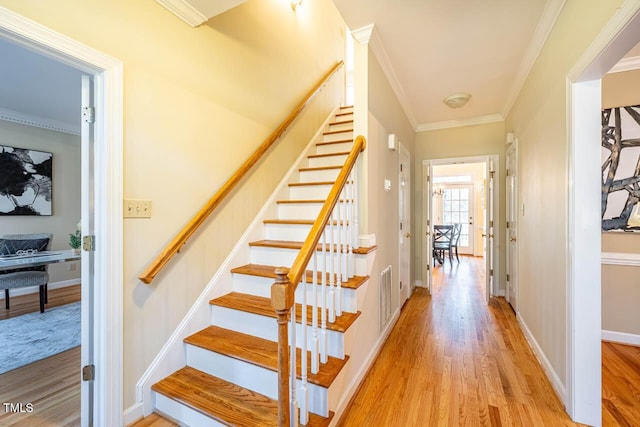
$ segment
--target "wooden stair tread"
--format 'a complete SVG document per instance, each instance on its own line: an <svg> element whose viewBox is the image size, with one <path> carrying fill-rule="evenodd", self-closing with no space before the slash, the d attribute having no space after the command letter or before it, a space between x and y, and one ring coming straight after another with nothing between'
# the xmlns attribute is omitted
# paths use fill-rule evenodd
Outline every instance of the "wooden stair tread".
<svg viewBox="0 0 640 427"><path fill-rule="evenodd" d="M343 130L333 130L325 131L324 130L323 135L332 135L336 134L353 132L353 129L345 129Z"/></svg>
<svg viewBox="0 0 640 427"><path fill-rule="evenodd" d="M290 183L287 185L291 187L302 186L309 186L328 185L332 185L336 182L334 181L318 181L314 182L300 182Z"/></svg>
<svg viewBox="0 0 640 427"><path fill-rule="evenodd" d="M345 111L343 112L339 112L335 114L335 116L336 118L341 116L352 115L353 113L353 111Z"/></svg>
<svg viewBox="0 0 640 427"><path fill-rule="evenodd" d="M339 165L335 166L330 166L310 167L300 168L298 169L300 172L305 171L314 171L325 170L340 169L344 166L342 165Z"/></svg>
<svg viewBox="0 0 640 427"><path fill-rule="evenodd" d="M351 139L344 139L340 140L325 142L320 142L316 143L316 146L324 146L333 144L350 143L351 143L355 140Z"/></svg>
<svg viewBox="0 0 640 427"><path fill-rule="evenodd" d="M296 225L312 225L316 220L306 219L266 219L262 221L265 224L275 224ZM340 221L334 220L333 223L335 225L341 224L339 225L345 224L346 221ZM347 220L346 224L350 224Z"/></svg>
<svg viewBox="0 0 640 427"><path fill-rule="evenodd" d="M248 275L269 278L275 279L276 276L274 271L278 267L274 266L255 264L248 264L243 266L237 267L231 270L232 273ZM340 284L344 288L353 289L357 289L369 279L369 276L355 276ZM313 272L307 269L306 274L307 282L312 282ZM322 276L322 272L317 272L317 281L319 282ZM327 273L327 278L329 277L329 273Z"/></svg>
<svg viewBox="0 0 640 427"><path fill-rule="evenodd" d="M244 311L255 314L269 317L276 318L276 313L270 303L270 299L236 292L233 292L214 299L210 301L210 304L222 307ZM355 321L361 312L353 313L343 312L342 315L336 318L335 323L327 322L327 329L339 332L345 332ZM309 306L307 309L307 324L311 326L312 320L312 313L313 307ZM296 303L296 321L301 322L301 305ZM319 309L318 319L321 319L320 314L321 310Z"/></svg>
<svg viewBox="0 0 640 427"><path fill-rule="evenodd" d="M320 204L324 204L326 200L327 199L284 199L280 200L277 200L276 203L279 204L315 204L313 203ZM340 199L339 202L342 202L341 203L345 201L344 199Z"/></svg>
<svg viewBox="0 0 640 427"><path fill-rule="evenodd" d="M346 120L339 120L329 123L329 126L336 125L338 125L352 123L355 121L352 119L348 119Z"/></svg>
<svg viewBox="0 0 640 427"><path fill-rule="evenodd" d="M306 156L310 159L315 158L321 158L337 156L347 156L351 153L347 151L348 152L339 152L320 154L316 154Z"/></svg>
<svg viewBox="0 0 640 427"><path fill-rule="evenodd" d="M278 343L272 341L214 326L210 326L186 338L184 342L195 346L249 363L277 372L278 358ZM308 382L328 389L348 360L348 356L343 360L329 356L326 363L321 363L317 374L308 373ZM297 376L301 379L301 349L297 349ZM311 354L307 351L307 366L311 367Z"/></svg>
<svg viewBox="0 0 640 427"><path fill-rule="evenodd" d="M250 427L277 426L277 402L273 399L187 366L177 371L152 386L152 390L156 391L224 424ZM329 417L325 418L310 413L308 426L328 426L334 414L330 412Z"/></svg>
<svg viewBox="0 0 640 427"><path fill-rule="evenodd" d="M346 106L340 106L340 109L349 109L354 107L353 105L350 105Z"/></svg>
<svg viewBox="0 0 640 427"><path fill-rule="evenodd" d="M277 248L294 249L300 250L302 248L303 242L291 241L269 240L261 240L248 243L250 246L273 247ZM364 247L354 248L353 251L354 254L367 254L377 249L377 245L369 247ZM322 250L322 245L318 243L317 250Z"/></svg>

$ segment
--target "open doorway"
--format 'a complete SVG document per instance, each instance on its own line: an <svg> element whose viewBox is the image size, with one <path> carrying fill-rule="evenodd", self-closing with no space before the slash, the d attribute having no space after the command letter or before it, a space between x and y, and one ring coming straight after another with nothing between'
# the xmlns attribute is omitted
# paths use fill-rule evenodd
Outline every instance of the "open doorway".
<svg viewBox="0 0 640 427"><path fill-rule="evenodd" d="M81 254L81 284L92 289L82 289L81 326L82 332L81 370L76 371L77 378L81 378L81 425L122 425L122 209L122 146L123 100L122 63L5 9L0 8L0 38L10 41L20 47L76 69L86 75L85 83L93 83L93 89L84 84L81 94L92 96L94 104L81 106L84 111L81 163L81 199L80 203L83 250ZM4 405L4 411L21 412L36 421L40 407L21 400ZM86 301L85 296L94 293L92 301ZM26 418L21 424L31 424ZM89 344L86 336L92 336Z"/></svg>
<svg viewBox="0 0 640 427"><path fill-rule="evenodd" d="M476 257L474 264L482 266L479 273L475 267L476 281L484 284L485 302L490 296L499 294L497 272L497 253L494 246L498 238L498 213L493 207L498 205L497 156L479 156L473 157L427 160L423 161L423 175L426 179L423 197L426 229L423 254L424 276L427 280L427 289L432 290L434 275L446 270L450 276L459 265Z"/></svg>

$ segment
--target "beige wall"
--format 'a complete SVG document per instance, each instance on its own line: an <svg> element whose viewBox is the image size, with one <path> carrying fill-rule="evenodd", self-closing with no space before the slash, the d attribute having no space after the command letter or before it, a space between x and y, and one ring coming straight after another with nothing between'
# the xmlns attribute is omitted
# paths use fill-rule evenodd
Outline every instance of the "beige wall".
<svg viewBox="0 0 640 427"><path fill-rule="evenodd" d="M52 250L69 249L68 238L70 233L75 232L81 214L80 207L80 138L77 136L0 120L0 145L49 152L53 154L52 199L52 216L0 216L0 234L53 232ZM75 279L79 278L79 263L66 263L49 265L50 283ZM75 271L68 271L69 266L73 264L77 267Z"/></svg>
<svg viewBox="0 0 640 427"><path fill-rule="evenodd" d="M566 237L567 233L567 134L566 75L622 3L618 0L604 2L597 0L567 0L550 35L530 73L506 121L506 129L514 132L519 139L519 194L521 203L525 203L525 213L518 219L519 247L519 313L560 379L566 384L566 307L567 279Z"/></svg>
<svg viewBox="0 0 640 427"><path fill-rule="evenodd" d="M431 131L418 132L416 136L414 168L415 186L414 193L416 218L416 231L415 235L420 237L415 239L414 273L426 284L426 280L423 276L422 254L426 229L424 219L427 215L423 211L423 195L424 191L423 162L425 160L492 155L499 155L499 174L498 178L500 185L499 206L495 208L500 214L498 226L501 236L505 236L505 194L504 190L505 174L505 129L503 121L488 124L458 127ZM506 254L504 250L504 242L497 240L497 245L499 257L501 283L498 284L501 290L505 290L505 264Z"/></svg>
<svg viewBox="0 0 640 427"><path fill-rule="evenodd" d="M272 0L251 0L213 19L199 28L191 28L154 1L103 0L99 1L63 0L55 2L0 0L1 5L124 62L124 197L153 200L153 217L148 220L124 220L124 408L134 404L134 385L206 285L276 185L333 107L339 103L342 89L341 75L314 101L314 105L289 131L236 194L219 209L163 273L148 287L136 279L147 264L291 110L324 73L344 56L344 23L329 0L305 3L304 13L293 13L288 2Z"/></svg>
<svg viewBox="0 0 640 427"><path fill-rule="evenodd" d="M640 283L638 279L638 267L606 265L602 268L602 330L627 333L640 335L640 312L636 304L640 299ZM606 74L602 80L602 108L609 108L640 104L640 70ZM640 253L640 232L604 232L602 236L602 252Z"/></svg>

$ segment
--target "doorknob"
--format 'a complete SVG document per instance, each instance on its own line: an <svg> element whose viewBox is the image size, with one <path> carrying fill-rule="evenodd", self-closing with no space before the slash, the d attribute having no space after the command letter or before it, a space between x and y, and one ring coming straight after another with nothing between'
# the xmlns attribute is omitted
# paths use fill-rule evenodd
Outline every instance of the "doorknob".
<svg viewBox="0 0 640 427"><path fill-rule="evenodd" d="M405 236L407 238L411 238L412 236L412 234L410 233L406 233Z"/></svg>

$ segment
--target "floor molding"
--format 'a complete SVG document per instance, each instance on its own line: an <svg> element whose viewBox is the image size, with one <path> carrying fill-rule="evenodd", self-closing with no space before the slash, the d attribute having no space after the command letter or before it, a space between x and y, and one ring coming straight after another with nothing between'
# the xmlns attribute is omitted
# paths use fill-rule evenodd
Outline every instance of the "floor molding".
<svg viewBox="0 0 640 427"><path fill-rule="evenodd" d="M634 346L640 346L640 335L621 332L612 331L608 330L602 330L602 340L605 341Z"/></svg>
<svg viewBox="0 0 640 427"><path fill-rule="evenodd" d="M566 406L566 391L565 386L536 340L526 324L520 313L518 313L516 317L519 325L529 345L541 366L561 402Z"/></svg>

